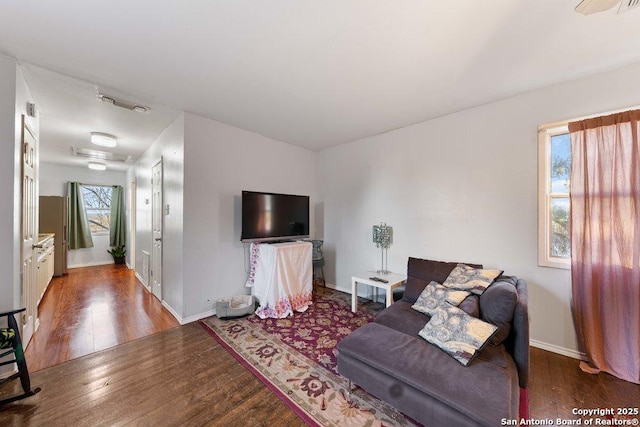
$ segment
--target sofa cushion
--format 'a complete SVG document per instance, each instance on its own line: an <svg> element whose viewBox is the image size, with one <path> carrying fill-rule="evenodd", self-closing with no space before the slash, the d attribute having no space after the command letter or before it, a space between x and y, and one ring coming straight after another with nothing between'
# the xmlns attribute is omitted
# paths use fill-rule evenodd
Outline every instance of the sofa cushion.
<svg viewBox="0 0 640 427"><path fill-rule="evenodd" d="M443 283L444 286L449 288L469 291L479 295L481 295L486 289L503 271L495 269L482 269L476 268L463 264L458 264L450 273Z"/></svg>
<svg viewBox="0 0 640 427"><path fill-rule="evenodd" d="M446 279L451 271L455 268L458 262L447 262L428 260L409 257L407 269L407 281L404 295L402 299L407 302L413 304L427 285L432 281L443 283ZM467 265L476 268L482 268L482 265L476 264L464 263Z"/></svg>
<svg viewBox="0 0 640 427"><path fill-rule="evenodd" d="M479 297L476 295L472 294L465 298L462 302L458 307L473 317L480 318L480 310Z"/></svg>
<svg viewBox="0 0 640 427"><path fill-rule="evenodd" d="M401 391L403 386L409 386L426 394L483 425L500 425L501 418L517 418L518 386L518 377L514 362L502 346L488 347L467 367L462 367L459 363L436 347L415 336L404 334L379 323L370 323L363 326L339 342L339 366L341 358L346 358L371 367L382 374L397 379ZM377 390L366 390L375 394Z"/></svg>
<svg viewBox="0 0 640 427"><path fill-rule="evenodd" d="M420 336L430 343L435 345L465 366L469 364L482 349L498 328L494 325L473 317L456 307L451 306L438 308L434 313L431 319L419 333Z"/></svg>
<svg viewBox="0 0 640 427"><path fill-rule="evenodd" d="M515 280L509 276L492 283L480 297L480 310L482 319L497 326L499 331L491 338L490 343L493 345L499 345L507 338L511 330L511 325L518 300L518 295L515 285Z"/></svg>
<svg viewBox="0 0 640 427"><path fill-rule="evenodd" d="M373 321L411 336L417 336L419 331L422 329L429 320L429 316L416 311L411 308L411 304L404 301L398 301L393 304L379 313Z"/></svg>
<svg viewBox="0 0 640 427"><path fill-rule="evenodd" d="M425 288L411 308L422 313L432 316L438 308L448 304L457 307L471 292L449 289L436 282L432 281Z"/></svg>
<svg viewBox="0 0 640 427"><path fill-rule="evenodd" d="M412 276L408 276L405 285L405 291L402 300L407 302L411 304L415 303L415 302L423 290L425 289L429 282Z"/></svg>

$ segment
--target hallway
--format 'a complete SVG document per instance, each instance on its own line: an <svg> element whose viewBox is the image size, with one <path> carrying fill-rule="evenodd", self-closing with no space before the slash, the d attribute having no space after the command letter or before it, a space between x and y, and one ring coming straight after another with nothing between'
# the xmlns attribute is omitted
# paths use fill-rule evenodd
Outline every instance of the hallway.
<svg viewBox="0 0 640 427"><path fill-rule="evenodd" d="M69 269L67 275L53 278L45 295L39 306L39 327L29 344L25 352L30 372L34 372L60 363L178 326L178 322L161 304L136 278L134 272L125 266L111 264L84 268Z"/></svg>

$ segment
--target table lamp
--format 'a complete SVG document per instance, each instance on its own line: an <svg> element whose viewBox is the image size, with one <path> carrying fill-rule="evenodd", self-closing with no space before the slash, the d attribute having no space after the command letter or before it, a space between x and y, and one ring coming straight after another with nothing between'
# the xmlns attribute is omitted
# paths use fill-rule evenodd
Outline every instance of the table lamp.
<svg viewBox="0 0 640 427"><path fill-rule="evenodd" d="M382 274L387 274L391 273L387 269L388 253L388 249L392 241L392 227L386 224L381 222L380 225L373 225L373 241L376 245L376 247L381 248L381 269L375 272Z"/></svg>

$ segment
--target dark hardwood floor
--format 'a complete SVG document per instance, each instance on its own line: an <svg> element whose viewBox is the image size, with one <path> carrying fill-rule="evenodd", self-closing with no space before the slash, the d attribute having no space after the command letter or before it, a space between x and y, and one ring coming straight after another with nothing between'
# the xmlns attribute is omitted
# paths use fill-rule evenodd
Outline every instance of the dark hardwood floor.
<svg viewBox="0 0 640 427"><path fill-rule="evenodd" d="M579 361L571 358L535 348L531 348L530 375L530 408L532 418L573 419L579 418L572 414L573 408L584 409L607 408L640 408L640 385L624 381L605 373L593 375L582 372L579 367ZM631 419L636 418L640 421L640 416L633 417L618 417Z"/></svg>
<svg viewBox="0 0 640 427"><path fill-rule="evenodd" d="M177 425L270 426L275 425L300 426L305 425L291 410L196 323L173 328L32 373L32 384L43 388L40 393L23 401L0 408L0 425L32 426L143 425ZM590 375L580 371L576 360L532 347L531 360L530 405L532 419L577 419L570 411L574 408L637 407L640 401L640 386L623 381L606 374ZM18 390L15 381L0 389L0 397Z"/></svg>
<svg viewBox="0 0 640 427"><path fill-rule="evenodd" d="M147 291L135 277L134 271L123 265L110 265L70 269L67 275L53 278L39 306L39 315L40 325L27 347L26 356L30 371L35 371L161 331L178 326L176 319L161 305L160 301Z"/></svg>
<svg viewBox="0 0 640 427"><path fill-rule="evenodd" d="M33 373L32 384L43 388L36 396L0 408L0 425L43 426L147 425L152 426L190 425L259 426L301 426L305 424L252 374L241 365L195 322L133 341ZM17 391L17 381L13 381L13 390Z"/></svg>

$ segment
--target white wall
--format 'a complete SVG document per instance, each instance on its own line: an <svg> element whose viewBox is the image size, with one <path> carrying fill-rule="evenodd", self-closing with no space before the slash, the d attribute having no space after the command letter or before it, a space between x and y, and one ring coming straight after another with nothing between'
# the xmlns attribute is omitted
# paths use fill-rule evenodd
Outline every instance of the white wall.
<svg viewBox="0 0 640 427"><path fill-rule="evenodd" d="M315 165L313 152L290 145L189 113L183 113L168 127L138 161L128 181L135 175L137 189L136 252L136 271L142 276L142 250L151 251L151 203L151 168L162 156L163 164L163 189L164 205L170 205L169 214L165 214L163 228L163 302L183 323L211 314L216 300L222 297L246 293L245 248L240 241L241 190L259 190L310 195L312 204L315 199Z"/></svg>
<svg viewBox="0 0 640 427"><path fill-rule="evenodd" d="M34 102L21 70L17 65L15 59L0 55L0 141L4 142L0 144L0 196L3 201L0 211L0 268L6 273L7 279L0 284L0 311L12 309L21 305L20 261L21 257L20 251L21 245L20 232L21 210L21 159L22 115L26 113L27 102ZM37 137L38 131L38 118L28 118L29 122Z"/></svg>
<svg viewBox="0 0 640 427"><path fill-rule="evenodd" d="M21 220L22 208L21 210L22 190L21 184L22 176L22 120L23 114L29 126L36 138L36 148L39 144L38 138L39 132L39 114L36 114L36 118L27 116L27 104L35 102L29 88L25 80L21 69L16 62L15 91L14 140L13 167L12 171L13 175L13 242L14 264L14 287L17 296L21 287L20 273L21 269ZM15 302L14 307L21 306L19 297ZM36 195L37 193L38 168L36 168ZM36 199L36 216L38 207ZM36 234L37 232L37 215L36 217Z"/></svg>
<svg viewBox="0 0 640 427"><path fill-rule="evenodd" d="M106 185L121 185L125 189L126 181L126 172L114 171L97 171L82 167L66 166L54 164L40 163L40 196L66 196L67 182L78 182L87 184ZM109 240L109 234L94 234L92 237L94 245L92 248L83 248L68 251L68 268L72 268L113 263L113 257L106 251L110 249ZM126 205L129 200L125 200Z"/></svg>
<svg viewBox="0 0 640 427"><path fill-rule="evenodd" d="M183 305L183 188L184 163L184 115L182 114L167 127L147 151L140 157L135 167L135 180L137 189L136 200L136 238L135 269L139 276L144 277L142 273L142 251L145 250L151 253L152 244L151 199L151 170L153 165L162 159L163 163L163 176L164 186L163 190L164 204L170 204L170 214L164 216L163 233L163 255L162 300L176 313L181 313ZM129 174L129 183L133 176Z"/></svg>
<svg viewBox="0 0 640 427"><path fill-rule="evenodd" d="M184 307L182 315L188 318L212 310L216 300L222 297L247 293L245 265L245 246L240 242L241 222L241 190L250 190L309 195L312 206L316 200L315 193L315 153L247 131L185 112L184 244Z"/></svg>
<svg viewBox="0 0 640 427"><path fill-rule="evenodd" d="M0 266L6 279L0 282L0 311L7 311L24 306L22 301L21 282L21 203L22 117L26 112L27 102L34 102L21 70L14 59L0 55L0 142L0 196L3 202L0 208ZM24 332L28 335L22 336L26 344L36 326L30 323L24 326ZM38 136L38 118L26 118L32 130ZM0 366L0 378L13 370L13 365ZM0 327L6 326L6 317L0 320Z"/></svg>
<svg viewBox="0 0 640 427"><path fill-rule="evenodd" d="M0 257L0 270L7 272L11 272L6 279L0 283L0 294L4 296L0 300L0 311L10 310L20 304L19 296L19 252L16 251L14 229L15 203L19 203L19 199L14 201L14 173L16 169L15 156L16 145L13 143L15 135L16 97L16 64L15 60L0 55L0 141L6 141L0 145L0 198L4 201L0 206L0 244L2 257Z"/></svg>
<svg viewBox="0 0 640 427"><path fill-rule="evenodd" d="M526 280L529 284L531 327L531 337L540 346L575 356L578 350L570 309L570 271L537 267L537 126L542 124L640 104L640 63L620 69L525 94L322 151L318 155L316 164L318 192L324 223L325 254L328 279L344 289L348 289L351 273L379 266L380 254L371 241L371 225L384 221L393 227L394 242L389 251L389 269L404 272L408 256L443 260L481 263L488 267L499 267Z"/></svg>

